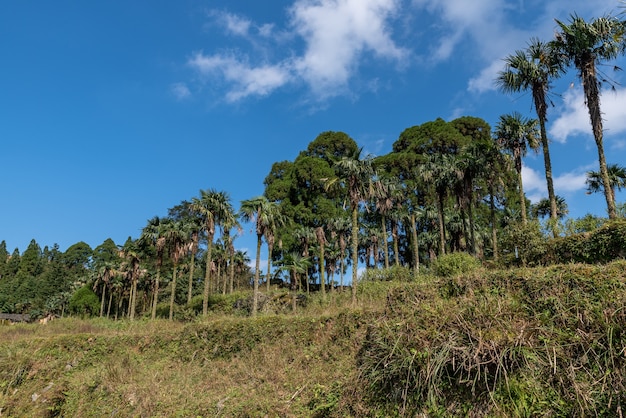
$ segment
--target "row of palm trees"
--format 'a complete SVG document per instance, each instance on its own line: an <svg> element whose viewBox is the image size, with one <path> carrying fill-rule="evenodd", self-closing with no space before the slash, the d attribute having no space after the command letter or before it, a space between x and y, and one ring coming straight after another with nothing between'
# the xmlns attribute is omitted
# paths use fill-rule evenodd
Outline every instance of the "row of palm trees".
<svg viewBox="0 0 626 418"><path fill-rule="evenodd" d="M548 140L546 128L548 101L552 81L564 74L568 67L573 66L576 70L581 81L588 110L594 138L597 146L599 165L599 179L602 185L610 185L610 178L603 145L603 124L600 103L600 89L603 82L611 84L609 77L599 77L599 66L624 54L626 47L626 21L610 15L594 19L588 22L574 13L568 22L556 20L559 30L552 41L546 42L533 38L525 49L517 51L505 59L505 69L500 72L496 82L497 86L506 93L531 92L534 107L537 114L540 130L540 141L544 156L545 174L550 204L550 214L553 219L557 219L557 199L554 190ZM612 220L617 216L614 192L611 187L602 187L606 199L608 216ZM531 122L516 115L512 125L526 133L532 129ZM526 137L528 145L534 148L538 147L533 137ZM520 152L525 153L525 146L520 146ZM516 168L519 161L516 155ZM501 119L501 124L508 122ZM520 194L524 193L520 186Z"/></svg>

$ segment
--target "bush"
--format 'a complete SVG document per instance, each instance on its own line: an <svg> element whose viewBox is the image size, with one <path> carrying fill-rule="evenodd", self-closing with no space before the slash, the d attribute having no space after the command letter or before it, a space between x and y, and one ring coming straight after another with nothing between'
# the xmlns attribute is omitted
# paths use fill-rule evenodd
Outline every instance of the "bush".
<svg viewBox="0 0 626 418"><path fill-rule="evenodd" d="M546 260L546 256L548 252L548 240L541 230L541 224L537 221L529 221L526 225L519 223L509 225L504 231L502 239L500 242L501 252L501 262L506 266L514 265L533 266L543 265Z"/></svg>
<svg viewBox="0 0 626 418"><path fill-rule="evenodd" d="M433 272L438 276L443 277L451 277L456 275L473 271L480 267L480 261L472 255L462 252L457 252L441 256L434 261L432 265Z"/></svg>
<svg viewBox="0 0 626 418"><path fill-rule="evenodd" d="M591 232L582 233L556 239L552 241L549 260L556 263L573 262L596 263L602 263L626 257L626 220L614 220L606 223L599 228Z"/></svg>
<svg viewBox="0 0 626 418"><path fill-rule="evenodd" d="M76 291L72 296L69 302L69 309L72 314L83 316L89 316L98 315L100 311L100 302L98 297L89 286L85 285Z"/></svg>

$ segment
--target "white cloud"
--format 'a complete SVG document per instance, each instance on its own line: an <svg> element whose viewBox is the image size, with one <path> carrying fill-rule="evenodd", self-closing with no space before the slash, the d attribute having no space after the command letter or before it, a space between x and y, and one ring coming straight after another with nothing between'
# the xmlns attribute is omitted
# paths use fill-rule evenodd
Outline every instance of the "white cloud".
<svg viewBox="0 0 626 418"><path fill-rule="evenodd" d="M232 54L212 54L196 53L187 63L204 76L219 75L227 82L226 100L233 102L254 95L263 96L288 83L304 81L317 99L324 99L346 92L350 80L354 75L365 53L371 52L377 57L401 63L408 54L406 50L397 46L391 38L389 21L400 8L397 0L297 0L289 10L289 26L292 36L280 36L281 40L295 36L304 42L304 50L301 54L273 62L256 62L248 55L236 57ZM227 13L217 13L229 32L250 38L251 28L255 25L247 19ZM257 27L260 37L270 37L274 29L270 23Z"/></svg>
<svg viewBox="0 0 626 418"><path fill-rule="evenodd" d="M536 203L543 198L547 198L547 187L544 172L535 170L523 164L522 171L523 186L526 196L532 203ZM564 173L553 177L554 188L556 194L562 196L585 189L586 171L592 168L586 167L581 167L573 171Z"/></svg>
<svg viewBox="0 0 626 418"><path fill-rule="evenodd" d="M336 95L336 89L345 86L358 65L359 59L364 52L370 51L381 57L401 60L408 54L405 50L396 46L390 36L386 21L397 9L397 2L392 0L322 0L318 1L300 0L292 8L292 25L297 33L305 40L306 48L305 54L296 61L296 69L301 76L310 86L315 94L322 97Z"/></svg>
<svg viewBox="0 0 626 418"><path fill-rule="evenodd" d="M185 83L175 83L170 86L170 92L179 100L183 100L191 96L191 92Z"/></svg>
<svg viewBox="0 0 626 418"><path fill-rule="evenodd" d="M285 84L290 80L291 76L288 68L280 65L263 65L256 67L250 66L245 62L233 56L219 55L205 55L201 52L197 52L189 61L188 64L204 76L217 75L221 76L228 82L233 84L226 96L227 101L234 102L251 95L264 96L269 94L277 88Z"/></svg>
<svg viewBox="0 0 626 418"><path fill-rule="evenodd" d="M570 136L583 135L593 137L588 111L586 106L582 89L578 88L566 92L563 96L563 105L560 109L559 115L550 127L549 132L552 138L557 141L565 143ZM626 91L626 87L615 91L604 91L600 99L603 118L604 136L609 137L626 131ZM619 148L621 142L617 142L615 147Z"/></svg>

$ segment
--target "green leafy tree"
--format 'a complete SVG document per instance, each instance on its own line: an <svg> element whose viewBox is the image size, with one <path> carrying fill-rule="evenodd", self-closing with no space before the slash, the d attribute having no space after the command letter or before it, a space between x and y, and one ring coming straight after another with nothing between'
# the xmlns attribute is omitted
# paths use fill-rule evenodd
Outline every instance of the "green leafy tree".
<svg viewBox="0 0 626 418"><path fill-rule="evenodd" d="M561 30L555 34L555 40L550 43L554 54L566 65L573 65L578 71L578 75L582 83L585 99L585 103L588 109L594 137L597 146L600 172L600 176L604 185L610 185L610 179L604 152L603 139L603 124L600 103L600 91L601 83L598 74L598 66L607 61L613 60L624 53L626 42L626 22L615 17L608 15L594 19L589 22L574 14L567 23L555 20ZM611 187L603 187L610 220L616 218L616 209Z"/></svg>

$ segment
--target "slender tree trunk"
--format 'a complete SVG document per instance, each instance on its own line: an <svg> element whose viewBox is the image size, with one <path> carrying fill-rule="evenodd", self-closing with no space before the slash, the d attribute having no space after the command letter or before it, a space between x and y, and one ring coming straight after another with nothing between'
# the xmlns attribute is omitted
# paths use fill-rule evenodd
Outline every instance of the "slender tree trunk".
<svg viewBox="0 0 626 418"><path fill-rule="evenodd" d="M132 293L131 298L129 301L130 305L129 308L130 312L129 314L130 320L134 320L136 308L137 288L137 279L133 279L132 284Z"/></svg>
<svg viewBox="0 0 626 418"><path fill-rule="evenodd" d="M156 278L154 287L154 291L152 304L151 315L152 320L156 320L156 313L158 301L159 294L160 280L160 276L161 268L159 267L158 266L157 271Z"/></svg>
<svg viewBox="0 0 626 418"><path fill-rule="evenodd" d="M203 316L206 316L208 313L208 301L210 286L210 276L211 270L212 254L213 234L207 234L207 253L205 277L204 283L203 296Z"/></svg>
<svg viewBox="0 0 626 418"><path fill-rule="evenodd" d="M443 196L439 195L438 198L438 219L439 227L440 249L440 255L444 255L446 253L445 246L445 234L444 211L444 207Z"/></svg>
<svg viewBox="0 0 626 418"><path fill-rule="evenodd" d="M521 217L523 226L527 224L527 217L525 195L523 186L522 173L522 164L520 152L518 149L515 153L515 161L516 169L518 176L518 185L520 204Z"/></svg>
<svg viewBox="0 0 626 418"><path fill-rule="evenodd" d="M177 266L178 265L174 264L173 269L171 293L170 302L169 316L169 320L172 321L173 320L173 316L175 297L176 290L177 274Z"/></svg>
<svg viewBox="0 0 626 418"><path fill-rule="evenodd" d="M389 247L388 240L388 236L386 228L386 217L382 215L381 220L381 227L383 239L383 246L384 256L385 268L388 269L389 267L389 254L388 247Z"/></svg>
<svg viewBox="0 0 626 418"><path fill-rule="evenodd" d="M359 229L358 220L358 205L353 204L352 211L352 234L351 238L352 252L353 252L352 257L352 302L353 306L356 306L357 298L357 290L358 268L358 233Z"/></svg>
<svg viewBox="0 0 626 418"><path fill-rule="evenodd" d="M193 277L195 266L195 257L196 253L194 252L191 254L190 269L188 286L187 305L191 304L193 285Z"/></svg>
<svg viewBox="0 0 626 418"><path fill-rule="evenodd" d="M550 205L550 215L551 219L555 220L558 218L556 198L553 182L551 161L549 149L549 144L545 124L545 118L539 118L543 154L544 158L545 174Z"/></svg>
<svg viewBox="0 0 626 418"><path fill-rule="evenodd" d="M267 292L271 291L270 290L271 278L271 274L272 258L273 246L270 246L268 242L267 248L268 246L268 256L267 277L267 284L266 282Z"/></svg>
<svg viewBox="0 0 626 418"><path fill-rule="evenodd" d="M589 57L582 65L580 69L580 75L582 82L593 131L594 137L597 147L599 160L600 172L603 184L609 219L615 219L617 216L614 198L612 192L603 146L603 125L600 107L600 96L596 73L595 62L593 57Z"/></svg>
<svg viewBox="0 0 626 418"><path fill-rule="evenodd" d="M392 230L393 247L394 251L394 255L395 267L399 267L400 264L399 259L399 253L398 232L398 225L396 221L393 221Z"/></svg>
<svg viewBox="0 0 626 418"><path fill-rule="evenodd" d="M103 282L102 289L101 303L100 312L100 318L102 318L104 314L104 307L106 291L106 283Z"/></svg>
<svg viewBox="0 0 626 418"><path fill-rule="evenodd" d="M416 274L419 270L419 245L416 224L415 213L411 213L410 218L411 228L412 242L413 248L414 268Z"/></svg>
<svg viewBox="0 0 626 418"><path fill-rule="evenodd" d="M109 295L109 299L108 303L107 312L106 318L108 319L110 316L110 312L112 304L113 294L113 292L110 288Z"/></svg>
<svg viewBox="0 0 626 418"><path fill-rule="evenodd" d="M230 271L229 276L229 293L232 294L234 290L234 277L235 273L234 266L235 266L234 259L234 255L231 247L230 253L229 268Z"/></svg>
<svg viewBox="0 0 626 418"><path fill-rule="evenodd" d="M262 239L260 234L258 234L256 255L255 274L253 288L253 297L252 316L256 316L258 310L259 288L260 265L261 247L262 243Z"/></svg>
<svg viewBox="0 0 626 418"><path fill-rule="evenodd" d="M498 253L497 236L496 213L495 204L494 189L493 185L489 185L490 193L490 206L492 237L493 253L493 257L494 261L498 261Z"/></svg>

